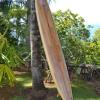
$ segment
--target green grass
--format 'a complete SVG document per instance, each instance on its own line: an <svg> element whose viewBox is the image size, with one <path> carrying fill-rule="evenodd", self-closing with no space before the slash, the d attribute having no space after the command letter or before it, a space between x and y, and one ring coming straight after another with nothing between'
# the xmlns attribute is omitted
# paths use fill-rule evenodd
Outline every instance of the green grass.
<svg viewBox="0 0 100 100"><path fill-rule="evenodd" d="M93 87L90 86L85 83L84 81L80 80L76 79L78 80L73 81L72 86L73 94L74 100L100 100L100 96L97 96L93 88Z"/></svg>
<svg viewBox="0 0 100 100"><path fill-rule="evenodd" d="M86 84L87 83L81 80L77 79L73 81L72 85L73 97L74 99L72 100L100 100L100 96L97 96L94 90L93 91L93 87L90 87L90 86ZM29 74L24 74L22 75L17 75L16 77L17 83L20 87L20 88L24 89L23 88L31 87L32 86L32 82L31 75ZM13 99L11 100L25 100L23 98L25 97L15 97L15 98L16 99ZM17 99L16 98L17 98L21 98L19 99ZM59 98L58 100L60 100Z"/></svg>

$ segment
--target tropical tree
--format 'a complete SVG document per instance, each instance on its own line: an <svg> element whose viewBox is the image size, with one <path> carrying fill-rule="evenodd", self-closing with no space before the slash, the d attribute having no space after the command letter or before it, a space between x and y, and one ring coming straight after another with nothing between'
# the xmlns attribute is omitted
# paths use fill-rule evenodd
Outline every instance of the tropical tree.
<svg viewBox="0 0 100 100"><path fill-rule="evenodd" d="M43 90L44 88L43 79L41 73L42 69L41 54L41 42L38 26L36 19L35 6L35 0L28 0L27 3L28 10L27 13L28 14L26 17L25 13L26 13L25 10L21 9L20 5L19 7L19 2L14 4L13 1L11 5L8 6L10 7L12 7L8 10L7 11L6 16L10 17L9 19L8 17L8 22L10 22L10 28L8 29L13 29L11 30L15 32L12 32L12 33L17 40L17 43L16 48L20 47L19 46L19 42L21 44L19 40L23 41L26 39L24 38L23 37L24 32L26 32L24 29L26 29L26 27L22 25L24 25L27 23L23 24L20 22L23 22L24 18L26 21L26 18L28 19L29 31L26 31L29 32L30 32L30 37L31 53L31 68L33 83L33 88L34 92L36 89L36 91ZM8 2L5 3L2 2L3 3L1 4L5 4L7 7L8 5ZM25 8L26 4L26 2L24 6ZM3 10L4 5L2 7ZM6 1L8 1L10 0L6 0ZM18 1L20 0L15 0ZM6 10L4 10L5 11L6 13ZM8 30L7 32L9 33ZM5 0L4 0L4 2L5 2ZM8 15L9 13L9 16Z"/></svg>
<svg viewBox="0 0 100 100"><path fill-rule="evenodd" d="M28 12L29 16L28 14L28 20L30 35L30 39L31 55L31 67L32 77L33 83L32 81L33 85L32 83L33 93L33 95L32 93L33 97L31 97L36 99L42 98L38 96L38 93L39 91L44 90L44 91L42 91L43 96L42 94L43 97L46 92L45 93L45 89L43 82L42 69L42 63L41 58L42 60L41 55L41 40L39 31L38 26L36 15L35 6L35 0L29 0L28 2L29 14ZM37 94L35 94L36 92ZM35 93L34 92L35 90Z"/></svg>
<svg viewBox="0 0 100 100"><path fill-rule="evenodd" d="M59 10L60 11L58 11L52 15L54 15L54 18L57 30L59 34L59 35L72 34L73 34L81 39L85 39L89 37L90 34L88 28L84 23L85 21L82 17L77 14L73 13L69 10L68 10L64 12L63 12Z"/></svg>
<svg viewBox="0 0 100 100"><path fill-rule="evenodd" d="M86 27L84 23L84 19L80 16L77 14L72 13L70 10L68 10L64 12L60 11L57 11L57 12L53 14L55 23L56 24L56 28L60 39L61 43L65 58L66 59L68 63L73 63L75 65L81 63L83 63L85 59L85 46L83 41L87 41L88 38L90 33L89 32L88 28Z"/></svg>

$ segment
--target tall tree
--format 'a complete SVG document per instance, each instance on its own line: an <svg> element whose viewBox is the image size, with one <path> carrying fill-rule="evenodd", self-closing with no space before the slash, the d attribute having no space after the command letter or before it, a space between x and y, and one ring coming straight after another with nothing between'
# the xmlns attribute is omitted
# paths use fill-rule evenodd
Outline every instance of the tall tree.
<svg viewBox="0 0 100 100"><path fill-rule="evenodd" d="M36 15L35 6L35 0L29 0L28 3L29 13L28 18L29 16L28 20L30 33L30 39L31 55L31 64L32 80L33 80L32 83L33 92L32 93L32 100L35 99L39 100L40 98L41 100L41 96L43 98L46 93L45 91L45 87L43 83L42 68L41 53L41 40L39 31L38 26ZM42 92L41 94L43 94L39 97L38 93L39 93Z"/></svg>
<svg viewBox="0 0 100 100"><path fill-rule="evenodd" d="M31 53L31 69L32 73L33 85L33 89L38 91L39 90L45 89L44 88L43 79L41 73L42 68L41 57L41 50L40 52L41 48L40 50L41 46L41 41L39 31L36 17L35 10L35 0L27 0L28 4L28 21L29 27L30 37ZM8 2L11 0L3 0L0 4L2 5L1 9L2 11L7 13L10 12L11 17L14 17L15 19L12 18L14 22L15 23L10 24L13 26L14 26L15 29L12 30L16 30L17 39L19 39L20 36L21 38L21 34L18 33L23 33L21 29L20 31L20 27L22 27L21 24L22 26L20 19L23 20L22 18L22 14L21 16L22 12L20 8L20 4L19 0L16 0L14 2L13 4L15 5L14 8L14 10L8 10L6 9L5 11L5 7L13 7L10 5L8 5ZM21 6L23 6L22 3L24 2L21 2ZM23 1L25 0L20 0ZM19 9L20 11L17 10ZM24 6L26 6L25 4ZM16 1L16 4L15 2ZM23 18L26 18L24 17ZM24 14L23 17L24 15L25 16Z"/></svg>
<svg viewBox="0 0 100 100"><path fill-rule="evenodd" d="M43 88L44 88L42 75L41 74L42 63L41 62L41 50L40 52L41 48L40 50L41 46L41 42L40 35L39 31L38 26L36 15L35 8L35 0L30 0L29 4L29 8L30 14L29 18L30 32L30 39L31 53L31 68L33 81L33 85L34 87L32 88L38 89L36 90Z"/></svg>
<svg viewBox="0 0 100 100"><path fill-rule="evenodd" d="M89 36L89 31L87 27L86 27L84 23L84 19L80 16L77 14L73 13L69 10L68 10L64 12L60 11L57 11L57 12L53 14L55 23L56 24L56 28L61 42L63 51L64 51L64 55L67 61L67 62L77 64L82 63L82 60L83 62L85 58L84 55L84 43L81 41L87 40Z"/></svg>

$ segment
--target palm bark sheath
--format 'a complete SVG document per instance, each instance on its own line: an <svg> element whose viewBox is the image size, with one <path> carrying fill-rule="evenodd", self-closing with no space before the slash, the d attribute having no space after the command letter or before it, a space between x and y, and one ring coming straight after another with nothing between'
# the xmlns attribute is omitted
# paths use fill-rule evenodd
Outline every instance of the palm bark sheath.
<svg viewBox="0 0 100 100"><path fill-rule="evenodd" d="M60 94L63 100L72 100L72 95L71 86L69 78L67 69L64 58L61 47L60 42L58 38L57 32L56 32L54 24L50 10L48 4L46 0L35 0L35 4L36 10L37 19L39 27L41 38L43 45L46 56L50 69L52 75L57 87L58 91Z"/></svg>

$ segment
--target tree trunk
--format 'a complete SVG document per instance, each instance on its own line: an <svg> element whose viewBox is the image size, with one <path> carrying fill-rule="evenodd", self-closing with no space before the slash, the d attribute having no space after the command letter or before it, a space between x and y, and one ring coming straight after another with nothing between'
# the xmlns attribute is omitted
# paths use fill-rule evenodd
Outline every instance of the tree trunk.
<svg viewBox="0 0 100 100"><path fill-rule="evenodd" d="M40 35L39 31L38 26L36 15L35 8L35 0L30 0L28 1L29 3L29 12L30 10L29 18L30 32L30 39L31 53L31 66L32 78L33 82L32 85L33 89L38 91L39 90L43 90L44 88L43 80L41 72L42 65L41 58L41 48L40 50L41 46L41 42Z"/></svg>

